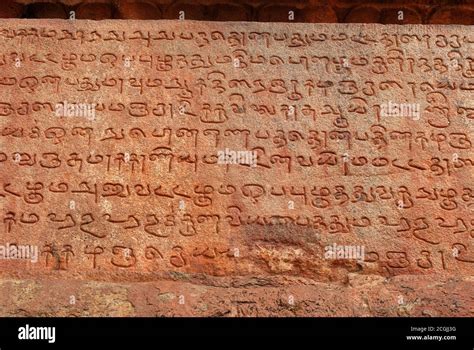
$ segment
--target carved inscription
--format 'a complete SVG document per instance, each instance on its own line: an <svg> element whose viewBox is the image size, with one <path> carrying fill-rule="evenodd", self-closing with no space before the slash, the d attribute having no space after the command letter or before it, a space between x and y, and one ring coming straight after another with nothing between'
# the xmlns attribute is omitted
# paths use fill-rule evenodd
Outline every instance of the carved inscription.
<svg viewBox="0 0 474 350"><path fill-rule="evenodd" d="M168 21L113 23L105 21L91 25L83 21L30 22L26 25L5 20L0 23L0 244L38 246L38 262L0 260L2 275L65 274L106 279L122 275L126 278L156 279L174 272L223 276L274 274L300 275L318 280L344 278L340 271L392 275L445 273L473 275L474 259L474 34L462 26L412 26L222 23ZM364 247L363 259L346 262L325 258L325 250L334 244Z"/></svg>

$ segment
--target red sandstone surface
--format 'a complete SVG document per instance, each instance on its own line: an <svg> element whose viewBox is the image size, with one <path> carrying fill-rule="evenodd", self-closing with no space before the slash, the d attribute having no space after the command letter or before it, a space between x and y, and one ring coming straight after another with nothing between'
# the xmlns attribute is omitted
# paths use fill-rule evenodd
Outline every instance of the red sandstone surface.
<svg viewBox="0 0 474 350"><path fill-rule="evenodd" d="M473 285L474 247L473 137L474 121L474 34L470 26L348 24L244 23L239 22L35 20L1 20L0 24L0 246L38 247L38 259L0 259L0 303L2 315L79 316L89 315L246 316L472 316L474 312ZM381 10L380 15L392 24L394 16ZM133 10L124 5L120 15ZM410 22L418 15L407 11Z"/></svg>
<svg viewBox="0 0 474 350"><path fill-rule="evenodd" d="M38 0L3 0L0 4L0 18L68 18L71 11L75 12L76 18L97 20L106 19L179 19L179 11L184 11L188 20L231 21L303 22L312 23L372 23L395 24L474 24L474 3L470 0L397 0L389 1L367 0L215 0L174 1L170 0L64 0L57 1ZM289 11L294 13L290 19ZM404 15L400 17L400 10Z"/></svg>

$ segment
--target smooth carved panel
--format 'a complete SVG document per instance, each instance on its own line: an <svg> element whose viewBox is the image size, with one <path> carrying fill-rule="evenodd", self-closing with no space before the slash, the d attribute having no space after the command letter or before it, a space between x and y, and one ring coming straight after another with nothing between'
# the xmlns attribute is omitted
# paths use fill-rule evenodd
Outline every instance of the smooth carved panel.
<svg viewBox="0 0 474 350"><path fill-rule="evenodd" d="M474 154L472 150L474 123L474 33L465 26L414 26L221 23L182 21L139 22L37 21L3 20L0 25L0 244L36 245L39 249L38 263L0 259L3 276L53 275L106 280L154 280L178 273L224 276L292 275L323 281L344 281L349 273L391 275L449 274L472 275L474 264ZM326 248L335 245L365 247L363 260L327 259ZM232 152L249 155L249 163L232 159Z"/></svg>

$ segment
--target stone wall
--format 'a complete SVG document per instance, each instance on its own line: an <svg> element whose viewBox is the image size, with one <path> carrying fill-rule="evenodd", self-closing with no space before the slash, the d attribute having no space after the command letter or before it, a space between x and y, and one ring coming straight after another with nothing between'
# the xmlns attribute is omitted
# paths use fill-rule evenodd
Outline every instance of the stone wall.
<svg viewBox="0 0 474 350"><path fill-rule="evenodd" d="M3 0L0 5L0 18L68 18L70 11L75 11L76 19L91 19L95 20L108 19L177 19L180 11L184 11L186 19L195 20L228 21L300 22L315 23L372 23L395 24L474 24L474 5L472 1L438 0L415 0L411 1L401 0L391 1L337 0L321 1L317 0L295 1L231 1L217 0L183 1L150 0L146 1L124 0L107 0L91 1L69 0L59 1ZM289 10L294 12L294 18L290 20L288 14ZM399 15L399 11L403 11L403 20Z"/></svg>
<svg viewBox="0 0 474 350"><path fill-rule="evenodd" d="M470 25L258 23L175 20L151 21L91 21L79 19L4 19L0 21L0 303L0 315L79 316L94 315L153 316L474 316L474 161L472 150L474 123L474 33ZM394 21L384 5L372 5L372 10L360 12L354 2L334 1L324 11L355 22L369 14L379 21ZM100 4L107 16L145 17L154 12L136 5ZM426 21L448 2L436 2L431 13L422 1L407 3L407 21ZM290 11L283 4L263 12L265 2L247 6L250 15L274 22ZM60 18L72 8L78 14L101 14L96 5L70 1L61 5ZM225 6L205 2L183 10L191 17L205 12L217 18ZM54 8L25 2L15 16L39 12L49 18ZM324 10L307 11L318 3L296 3L307 20L315 21ZM151 4L159 17L183 7L159 2Z"/></svg>

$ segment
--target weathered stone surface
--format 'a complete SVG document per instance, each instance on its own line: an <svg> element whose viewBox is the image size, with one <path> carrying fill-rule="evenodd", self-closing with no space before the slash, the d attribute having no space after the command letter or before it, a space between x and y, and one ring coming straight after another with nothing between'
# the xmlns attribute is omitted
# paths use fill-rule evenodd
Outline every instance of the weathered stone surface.
<svg viewBox="0 0 474 350"><path fill-rule="evenodd" d="M54 279L11 280L7 279L0 281L0 305L3 316L27 316L32 314L45 317L54 316L170 316L236 317L305 316L340 317L345 316L408 317L472 316L474 299L472 293L473 279L457 278L446 279L435 276L398 276L388 279L375 276L356 275L351 275L348 284L327 284L299 278L277 278L271 277L222 279L217 280L210 278L188 281L187 275L176 276L174 280L135 283L127 282L113 283L109 282Z"/></svg>
<svg viewBox="0 0 474 350"><path fill-rule="evenodd" d="M112 18L112 5L105 3L84 3L77 7L76 14L76 18L79 19L100 20Z"/></svg>
<svg viewBox="0 0 474 350"><path fill-rule="evenodd" d="M67 13L65 8L62 4L54 3L42 2L33 4L29 8L29 13L32 18L56 18L63 19L67 18Z"/></svg>
<svg viewBox="0 0 474 350"><path fill-rule="evenodd" d="M169 19L177 19L176 7L189 13L188 19L215 21L264 21L289 22L287 12L295 9L295 22L316 23L334 23L338 22L359 23L412 24L426 23L439 24L472 24L474 5L472 1L446 0L373 0L369 1L339 0L295 0L279 1L263 0L259 1L251 0L199 0L187 1L161 0L60 0L56 1L34 0L3 0L0 5L0 17L15 18L21 17L34 18L34 12L42 12L43 16L38 18L68 18L59 16L49 4L63 5L68 12L80 8L86 4L101 4L94 12L90 11L91 7L86 6L83 19L98 19L93 17L97 12L98 18L141 19L158 19L163 17L162 13L168 13L164 16ZM402 9L405 13L404 19L400 21L398 13Z"/></svg>
<svg viewBox="0 0 474 350"><path fill-rule="evenodd" d="M0 18L10 18L21 17L22 14L24 10L24 6L21 4L19 4L12 0L5 0L0 3Z"/></svg>
<svg viewBox="0 0 474 350"><path fill-rule="evenodd" d="M318 6L310 8L304 10L303 22L314 23L337 23L338 19L336 13L331 7L327 6Z"/></svg>
<svg viewBox="0 0 474 350"><path fill-rule="evenodd" d="M161 14L160 9L155 5L153 3L141 2L120 1L118 7L118 18L123 19L161 19Z"/></svg>
<svg viewBox="0 0 474 350"><path fill-rule="evenodd" d="M345 18L345 22L350 23L379 23L381 14L379 9L371 6L359 6L361 7L356 7L351 10Z"/></svg>
<svg viewBox="0 0 474 350"><path fill-rule="evenodd" d="M430 23L436 24L440 24L451 23L455 21L460 24L470 25L474 24L474 10L472 7L456 6L458 7L450 6L445 6L437 9L433 14L430 19Z"/></svg>
<svg viewBox="0 0 474 350"><path fill-rule="evenodd" d="M213 18L214 20L225 21L248 21L252 20L252 12L249 6L234 4L218 4L213 7L215 12Z"/></svg>
<svg viewBox="0 0 474 350"><path fill-rule="evenodd" d="M39 247L39 261L0 260L2 313L11 315L25 309L21 314L208 315L258 314L263 315L472 315L474 212L472 136L474 119L474 65L472 58L474 35L470 26L268 24L179 21L130 21L2 20L0 34L0 244ZM249 164L236 164L219 156L226 150L248 156ZM361 248L361 257L327 255L332 248ZM57 294L45 295L44 287L55 283ZM68 295L87 304L66 305ZM400 107L401 115L394 114L394 106Z"/></svg>

